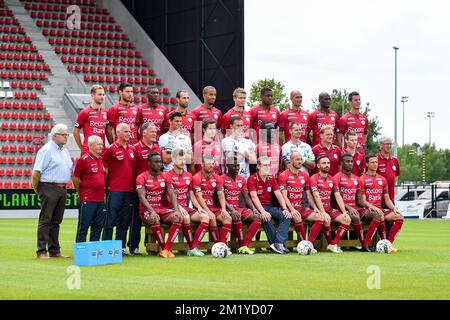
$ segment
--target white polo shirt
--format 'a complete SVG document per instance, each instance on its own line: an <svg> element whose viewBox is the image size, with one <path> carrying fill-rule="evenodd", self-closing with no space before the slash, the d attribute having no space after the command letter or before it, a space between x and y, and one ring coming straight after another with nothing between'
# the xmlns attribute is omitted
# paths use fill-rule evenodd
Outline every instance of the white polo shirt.
<svg viewBox="0 0 450 320"><path fill-rule="evenodd" d="M244 159L243 155L245 151L252 152L256 152L256 145L252 141L248 139L242 138L238 140L232 136L228 136L222 140L222 147L226 160L227 152L234 152L241 156L239 173L238 175L243 177L247 180L250 176L249 162Z"/></svg>

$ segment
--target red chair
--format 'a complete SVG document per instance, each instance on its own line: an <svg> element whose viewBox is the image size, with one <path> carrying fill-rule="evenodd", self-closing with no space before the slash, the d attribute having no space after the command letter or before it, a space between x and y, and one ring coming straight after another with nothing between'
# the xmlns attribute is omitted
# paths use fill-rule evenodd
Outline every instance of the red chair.
<svg viewBox="0 0 450 320"><path fill-rule="evenodd" d="M24 180L23 182L22 180L22 188L26 189L30 188L30 184L28 180Z"/></svg>
<svg viewBox="0 0 450 320"><path fill-rule="evenodd" d="M14 175L13 169L12 168L8 168L6 171L6 176L11 177Z"/></svg>
<svg viewBox="0 0 450 320"><path fill-rule="evenodd" d="M5 175L5 169L4 168L0 168L0 177L6 176Z"/></svg>
<svg viewBox="0 0 450 320"><path fill-rule="evenodd" d="M12 186L12 184L10 180L6 180L3 187L6 189L10 189Z"/></svg>
<svg viewBox="0 0 450 320"><path fill-rule="evenodd" d="M31 169L25 169L23 174L25 174L23 175L28 177L31 176ZM31 162L32 164L32 161Z"/></svg>
<svg viewBox="0 0 450 320"><path fill-rule="evenodd" d="M12 133L8 135L8 141L13 142L17 139L16 138L15 134Z"/></svg>
<svg viewBox="0 0 450 320"><path fill-rule="evenodd" d="M31 145L28 145L27 148L27 152L30 153L34 153L35 151L35 146Z"/></svg>
<svg viewBox="0 0 450 320"><path fill-rule="evenodd" d="M29 156L25 158L25 163L28 164L33 164L33 159Z"/></svg>
<svg viewBox="0 0 450 320"><path fill-rule="evenodd" d="M19 189L21 185L20 181L19 180L15 180L13 185L14 189Z"/></svg>
<svg viewBox="0 0 450 320"><path fill-rule="evenodd" d="M19 153L25 153L26 151L26 146L24 145L19 145L18 149Z"/></svg>
<svg viewBox="0 0 450 320"><path fill-rule="evenodd" d="M19 168L15 170L15 175L16 177L20 177L23 176L23 170Z"/></svg>
<svg viewBox="0 0 450 320"><path fill-rule="evenodd" d="M12 153L16 153L17 151L17 145L13 144L11 145L10 146L10 150L8 150Z"/></svg>
<svg viewBox="0 0 450 320"><path fill-rule="evenodd" d="M19 156L18 158L17 156L17 164L19 165L23 165L25 162L25 160L23 156Z"/></svg>

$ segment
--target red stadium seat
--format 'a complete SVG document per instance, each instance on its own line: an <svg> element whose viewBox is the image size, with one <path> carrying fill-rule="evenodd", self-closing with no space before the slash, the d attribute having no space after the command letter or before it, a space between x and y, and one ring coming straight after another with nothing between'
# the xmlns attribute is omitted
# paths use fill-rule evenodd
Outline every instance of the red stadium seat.
<svg viewBox="0 0 450 320"><path fill-rule="evenodd" d="M33 163L33 159L29 156L25 158L25 163L28 164L32 164Z"/></svg>
<svg viewBox="0 0 450 320"><path fill-rule="evenodd" d="M0 168L0 177L6 176L5 175L5 169L4 168Z"/></svg>
<svg viewBox="0 0 450 320"><path fill-rule="evenodd" d="M12 186L12 184L10 180L6 180L3 186L5 189L10 189Z"/></svg>
<svg viewBox="0 0 450 320"><path fill-rule="evenodd" d="M31 176L31 170L29 169L24 169L24 171L23 175L28 177ZM32 159L31 162L32 164Z"/></svg>
<svg viewBox="0 0 450 320"><path fill-rule="evenodd" d="M15 170L14 175L17 177L19 177L23 176L23 170L19 168Z"/></svg>
<svg viewBox="0 0 450 320"><path fill-rule="evenodd" d="M28 180L24 180L23 182L22 180L22 188L26 189L30 188L30 182Z"/></svg>
<svg viewBox="0 0 450 320"><path fill-rule="evenodd" d="M19 180L15 180L13 184L14 189L19 189L21 185L20 181Z"/></svg>

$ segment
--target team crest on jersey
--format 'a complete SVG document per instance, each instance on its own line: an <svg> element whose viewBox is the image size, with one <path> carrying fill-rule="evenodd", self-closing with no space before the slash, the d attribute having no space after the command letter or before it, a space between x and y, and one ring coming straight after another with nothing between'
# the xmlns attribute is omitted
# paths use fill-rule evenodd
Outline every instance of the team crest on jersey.
<svg viewBox="0 0 450 320"><path fill-rule="evenodd" d="M160 111L159 114L161 117L163 114L163 112Z"/></svg>
<svg viewBox="0 0 450 320"><path fill-rule="evenodd" d="M214 182L213 181L211 185L213 186L211 187L216 187L216 183Z"/></svg>
<svg viewBox="0 0 450 320"><path fill-rule="evenodd" d="M134 154L132 153L130 153L130 157L133 158L134 158Z"/></svg>
<svg viewBox="0 0 450 320"><path fill-rule="evenodd" d="M272 114L272 116L275 120L276 118L276 114Z"/></svg>
<svg viewBox="0 0 450 320"><path fill-rule="evenodd" d="M330 189L331 188L333 187L333 183L330 182L329 185Z"/></svg>
<svg viewBox="0 0 450 320"><path fill-rule="evenodd" d="M245 118L248 123L250 120L250 119L251 118L247 117Z"/></svg>
<svg viewBox="0 0 450 320"><path fill-rule="evenodd" d="M241 188L242 188L242 184L240 183L238 183L238 187Z"/></svg>
<svg viewBox="0 0 450 320"><path fill-rule="evenodd" d="M193 121L192 118L188 118L188 121L191 122Z"/></svg>
<svg viewBox="0 0 450 320"><path fill-rule="evenodd" d="M189 185L190 184L190 180L186 180L186 185Z"/></svg>
<svg viewBox="0 0 450 320"><path fill-rule="evenodd" d="M163 182L161 182L160 185L161 187L165 187L165 183Z"/></svg>
<svg viewBox="0 0 450 320"><path fill-rule="evenodd" d="M307 116L305 115L303 115L303 119L306 120L307 120Z"/></svg>
<svg viewBox="0 0 450 320"><path fill-rule="evenodd" d="M392 168L395 172L396 170L396 166L394 164Z"/></svg>
<svg viewBox="0 0 450 320"><path fill-rule="evenodd" d="M334 154L334 158L337 159L338 157L338 155L336 154Z"/></svg>
<svg viewBox="0 0 450 320"><path fill-rule="evenodd" d="M103 116L106 121L107 117L106 114L105 116L104 114Z"/></svg>
<svg viewBox="0 0 450 320"><path fill-rule="evenodd" d="M335 119L333 116L329 118L332 120L333 122Z"/></svg>
<svg viewBox="0 0 450 320"><path fill-rule="evenodd" d="M354 184L356 187L358 184L358 183L355 179Z"/></svg>
<svg viewBox="0 0 450 320"><path fill-rule="evenodd" d="M356 161L356 162L358 166L360 165L361 161L359 160Z"/></svg>
<svg viewBox="0 0 450 320"><path fill-rule="evenodd" d="M214 118L217 119L218 117L218 115L216 114L214 114Z"/></svg>
<svg viewBox="0 0 450 320"><path fill-rule="evenodd" d="M382 181L380 180L379 179L378 183L381 187L382 184Z"/></svg>
<svg viewBox="0 0 450 320"><path fill-rule="evenodd" d="M361 120L361 124L364 125L365 125L365 121L363 120Z"/></svg>
<svg viewBox="0 0 450 320"><path fill-rule="evenodd" d="M303 184L305 184L305 180L303 178L300 182Z"/></svg>
<svg viewBox="0 0 450 320"><path fill-rule="evenodd" d="M138 111L134 110L132 111L135 116L137 113L137 112Z"/></svg>
<svg viewBox="0 0 450 320"><path fill-rule="evenodd" d="M268 187L267 190L267 192L271 192L272 188L271 190L271 187Z"/></svg>
<svg viewBox="0 0 450 320"><path fill-rule="evenodd" d="M218 146L216 149L217 152L220 152L220 148Z"/></svg>

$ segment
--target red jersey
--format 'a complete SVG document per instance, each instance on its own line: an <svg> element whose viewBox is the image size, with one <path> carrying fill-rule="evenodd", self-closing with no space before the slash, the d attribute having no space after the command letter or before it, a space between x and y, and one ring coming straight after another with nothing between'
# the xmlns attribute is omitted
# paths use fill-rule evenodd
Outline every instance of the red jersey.
<svg viewBox="0 0 450 320"><path fill-rule="evenodd" d="M222 112L218 109L216 107L212 107L212 109L208 109L203 105L198 106L198 107L191 111L194 116L196 121L202 121L206 119L212 119L216 122L217 128L220 128L221 126Z"/></svg>
<svg viewBox="0 0 450 320"><path fill-rule="evenodd" d="M214 160L214 164L213 171L217 173L221 172L220 166L223 162L223 156L222 145L218 142L213 142L210 144L208 144L203 140L194 143L194 154L195 168L196 172L201 171L202 167L202 155L206 154L211 156Z"/></svg>
<svg viewBox="0 0 450 320"><path fill-rule="evenodd" d="M303 200L304 192L310 188L310 179L308 175L302 171L299 170L297 176L295 175L288 169L281 173L278 178L279 186L281 191L287 190L287 196L293 207L297 210L301 209L303 206Z"/></svg>
<svg viewBox="0 0 450 320"><path fill-rule="evenodd" d="M220 176L214 173L208 178L204 177L200 170L193 178L193 186L195 192L202 192L203 199L208 207L215 207L214 199L214 195L215 191L223 191L223 182Z"/></svg>
<svg viewBox="0 0 450 320"><path fill-rule="evenodd" d="M313 140L312 143L312 147L313 147L321 142L320 131L323 126L328 125L332 126L334 129L337 127L339 118L338 114L334 110L329 110L329 113L327 114L317 109L310 114L308 124L308 131L312 131Z"/></svg>
<svg viewBox="0 0 450 320"><path fill-rule="evenodd" d="M91 105L79 112L74 127L78 128L83 130L84 137L81 154L89 152L88 139L90 136L95 135L99 136L105 144L105 136L106 128L108 121L107 119L108 113L106 109L102 108L98 111L94 110Z"/></svg>
<svg viewBox="0 0 450 320"><path fill-rule="evenodd" d="M356 206L356 198L357 194L362 194L362 186L358 176L353 174L349 177L341 172L338 172L333 178L334 184L337 186L345 204L349 205L355 208Z"/></svg>
<svg viewBox="0 0 450 320"><path fill-rule="evenodd" d="M337 186L334 182L332 176L328 174L326 179L323 178L317 173L310 178L310 184L311 192L319 192L320 198L322 202L324 208L326 212L331 212L332 208L331 202L332 194L339 191Z"/></svg>
<svg viewBox="0 0 450 320"><path fill-rule="evenodd" d="M353 156L354 165L353 163L352 173L358 177L359 177L364 173L366 169L366 165L365 156L359 152L357 150ZM347 150L345 149L344 148L343 153L347 153Z"/></svg>
<svg viewBox="0 0 450 320"><path fill-rule="evenodd" d="M240 207L240 195L242 190L247 190L247 184L245 178L236 175L235 180L225 174L221 176L223 181L225 198L228 204L229 204L236 208Z"/></svg>
<svg viewBox="0 0 450 320"><path fill-rule="evenodd" d="M163 124L168 111L166 107L159 105L153 108L145 104L138 107L139 111L139 132L143 124L147 122L151 122L155 125L157 129L156 133L158 138L162 134ZM139 134L142 136L142 133Z"/></svg>
<svg viewBox="0 0 450 320"><path fill-rule="evenodd" d="M146 145L142 140L133 146L135 150L135 159L136 163L135 172L135 176L136 176L146 171L149 171L148 159L148 155L152 153L153 152L161 153L160 149L157 143L153 143L153 145L151 146Z"/></svg>
<svg viewBox="0 0 450 320"><path fill-rule="evenodd" d="M329 149L324 146L320 143L318 144L312 148L312 152L314 153L316 159L318 159L318 157L323 155L327 155L330 161L330 168L328 173L330 176L334 176L339 170L341 151L338 146L334 145L331 145ZM318 169L317 166L314 170L314 174L318 172Z"/></svg>
<svg viewBox="0 0 450 320"><path fill-rule="evenodd" d="M368 135L369 125L369 121L367 117L363 114L355 115L349 112L343 116L339 119L337 127L337 132L343 134L344 137L347 132L351 132L356 134L358 138L357 150L362 154L365 155L364 142L364 135Z"/></svg>
<svg viewBox="0 0 450 320"><path fill-rule="evenodd" d="M400 168L398 160L395 156L388 157L388 158L384 157L380 152L378 155L378 168L377 172L386 179L388 187L390 199L394 202L395 198L395 183L396 177L400 176Z"/></svg>
<svg viewBox="0 0 450 320"><path fill-rule="evenodd" d="M367 175L368 174L363 174L360 178L363 193L365 194L367 202L381 209L382 209L383 197L384 194L388 194L387 182L385 178L378 174L373 178Z"/></svg>
<svg viewBox="0 0 450 320"><path fill-rule="evenodd" d="M103 162L101 157L96 157L90 153L85 153L87 154L82 155L76 163L76 166L73 175L80 179L79 194L80 201L95 202L104 202L105 188L105 179L103 166Z"/></svg>
<svg viewBox="0 0 450 320"><path fill-rule="evenodd" d="M114 127L114 131L119 123L125 123L130 126L131 134L130 140L127 142L131 145L138 143L137 132L139 121L139 109L137 105L131 104L127 107L119 103L112 106L108 110L108 122Z"/></svg>
<svg viewBox="0 0 450 320"><path fill-rule="evenodd" d="M240 117L243 121L243 127L244 137L248 139L250 136L250 130L252 123L252 117L250 113L250 112L244 110L242 113L237 112L234 108L232 108L226 112L223 116L221 122L222 133L225 137L227 134L227 129L230 129L230 122L231 118L236 117Z"/></svg>
<svg viewBox="0 0 450 320"><path fill-rule="evenodd" d="M144 172L136 177L136 190L143 189L145 190L145 195L146 199L149 203L152 208L156 208L163 207L163 204L167 204L167 200L165 197L166 191L173 188L171 182L165 178L164 174L160 172L157 177L153 177L149 172ZM140 202L140 211L142 212L146 210Z"/></svg>
<svg viewBox="0 0 450 320"><path fill-rule="evenodd" d="M178 204L183 205L181 206L188 207L189 191L193 191L193 178L192 174L184 170L183 173L180 177L173 169L164 174L166 178L172 184L174 191L176 195Z"/></svg>
<svg viewBox="0 0 450 320"><path fill-rule="evenodd" d="M189 112L182 116L182 124L180 128L180 132L185 135L189 137L191 137L194 131L195 116L190 112ZM165 120L163 125L164 129L168 130L170 126L169 122L169 118L172 113L177 111L175 110L168 112L165 117Z"/></svg>
<svg viewBox="0 0 450 320"><path fill-rule="evenodd" d="M252 128L256 131L256 135L257 139L259 139L261 122L262 123L264 121L268 121L272 122L275 126L277 129L279 120L280 114L279 110L274 107L270 107L267 111L262 105L258 105L256 106L255 106L249 111L251 115L252 123Z"/></svg>
<svg viewBox="0 0 450 320"><path fill-rule="evenodd" d="M289 126L291 122L296 122L300 124L301 131L301 135L300 140L306 143L308 134L308 127L309 113L306 111L301 109L297 112L293 111L292 109L288 109L281 113L279 121L279 126L280 130L284 131L285 138L285 142L291 141L291 135Z"/></svg>
<svg viewBox="0 0 450 320"><path fill-rule="evenodd" d="M257 192L257 195L260 201L261 205L273 206L271 202L271 196L272 192L279 190L279 186L277 182L275 177L271 176L267 176L264 182L258 172L249 177L247 184L248 189L250 192L255 191Z"/></svg>
<svg viewBox="0 0 450 320"><path fill-rule="evenodd" d="M108 146L103 156L105 166L108 170L107 190L117 192L134 192L134 171L135 161L134 148L129 145L125 148L115 142Z"/></svg>
<svg viewBox="0 0 450 320"><path fill-rule="evenodd" d="M280 166L280 160L282 152L281 147L279 144L268 144L264 142L260 141L256 146L257 154L258 159L261 156L265 156L269 157L271 165L270 175L277 177L279 172Z"/></svg>

